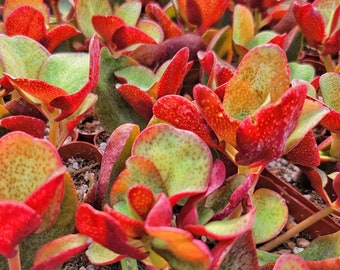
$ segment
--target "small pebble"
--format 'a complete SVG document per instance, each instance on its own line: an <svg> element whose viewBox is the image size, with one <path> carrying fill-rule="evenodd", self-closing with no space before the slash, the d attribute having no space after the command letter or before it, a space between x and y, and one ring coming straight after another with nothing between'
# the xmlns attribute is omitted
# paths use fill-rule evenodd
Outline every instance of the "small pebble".
<svg viewBox="0 0 340 270"><path fill-rule="evenodd" d="M72 168L76 170L79 169L79 165L78 162L74 162L72 165Z"/></svg>
<svg viewBox="0 0 340 270"><path fill-rule="evenodd" d="M296 222L288 220L285 226L286 229L289 230L297 225Z"/></svg>
<svg viewBox="0 0 340 270"><path fill-rule="evenodd" d="M298 247L294 247L292 251L293 251L294 254L297 254L303 251L304 249L305 248Z"/></svg>
<svg viewBox="0 0 340 270"><path fill-rule="evenodd" d="M307 248L305 247L309 246L310 243L311 242L304 238L297 238L296 243L298 247L303 248Z"/></svg>
<svg viewBox="0 0 340 270"><path fill-rule="evenodd" d="M280 255L287 254L291 254L291 250L287 249L281 249L276 252L275 253Z"/></svg>
<svg viewBox="0 0 340 270"><path fill-rule="evenodd" d="M295 246L296 248L296 244L292 241L287 241L284 245L289 249L292 250Z"/></svg>

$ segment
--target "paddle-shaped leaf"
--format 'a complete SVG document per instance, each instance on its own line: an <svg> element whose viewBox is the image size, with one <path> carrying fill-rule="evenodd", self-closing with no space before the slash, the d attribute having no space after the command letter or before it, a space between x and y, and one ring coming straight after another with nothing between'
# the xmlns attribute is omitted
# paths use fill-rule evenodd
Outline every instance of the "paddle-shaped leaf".
<svg viewBox="0 0 340 270"><path fill-rule="evenodd" d="M172 204L174 204L180 199L186 196L191 195L198 194L206 190L212 166L212 157L209 147L195 134L189 131L181 130L165 124L158 124L147 128L136 138L132 150L132 154L141 156L151 161L158 170L165 185L167 193Z"/></svg>
<svg viewBox="0 0 340 270"><path fill-rule="evenodd" d="M289 270L293 269L308 270L310 269L305 261L299 256L292 254L282 254L277 260L273 269L274 270Z"/></svg>
<svg viewBox="0 0 340 270"><path fill-rule="evenodd" d="M12 201L8 201L2 200L0 203L0 231L1 229L0 239L1 243L0 248L0 254L5 257L10 258L16 255L15 247L25 238L37 230L40 226L42 221L40 215L31 208L25 204L17 202Z"/></svg>
<svg viewBox="0 0 340 270"><path fill-rule="evenodd" d="M90 242L89 237L79 234L71 234L59 238L47 243L40 248L35 255L33 266L31 269L34 270L41 270L49 268L50 269L54 269L58 267L68 260L77 255L89 246Z"/></svg>
<svg viewBox="0 0 340 270"><path fill-rule="evenodd" d="M302 110L307 91L306 85L299 85L292 88L283 95L280 101L268 105L255 112L254 116L249 116L241 123L237 132L237 146L239 151L236 156L236 161L241 165L249 165L253 163L259 163L266 164L269 162L282 155L287 137L289 136L296 126Z"/></svg>
<svg viewBox="0 0 340 270"><path fill-rule="evenodd" d="M136 185L129 188L127 195L129 205L134 213L138 215L140 218L145 219L153 205L154 205L155 201L154 195L152 189L146 186L142 185Z"/></svg>
<svg viewBox="0 0 340 270"><path fill-rule="evenodd" d="M96 242L113 251L118 254L127 255L133 258L140 260L144 259L147 255L138 249L128 243L128 238L124 231L121 224L108 214L94 209L94 208L87 204L81 204L78 208L76 216L76 226L79 232L92 238Z"/></svg>

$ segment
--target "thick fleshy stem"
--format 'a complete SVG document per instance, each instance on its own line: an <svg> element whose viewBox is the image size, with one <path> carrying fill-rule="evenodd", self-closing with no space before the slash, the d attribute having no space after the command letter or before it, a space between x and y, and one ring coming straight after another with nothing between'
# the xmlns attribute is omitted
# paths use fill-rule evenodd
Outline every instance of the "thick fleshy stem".
<svg viewBox="0 0 340 270"><path fill-rule="evenodd" d="M272 241L268 242L259 248L261 250L266 251L270 251L281 244L285 242L313 224L331 214L333 211L331 207L327 207L323 209L312 215L298 224L287 231L281 235L273 239Z"/></svg>
<svg viewBox="0 0 340 270"><path fill-rule="evenodd" d="M340 134L338 133L332 133L331 132L332 140L329 151L330 156L335 157L333 158L339 159L340 155Z"/></svg>
<svg viewBox="0 0 340 270"><path fill-rule="evenodd" d="M324 56L320 54L320 58L324 65L327 72L334 72L335 68L334 61L333 63L332 59L330 55L324 55Z"/></svg>
<svg viewBox="0 0 340 270"><path fill-rule="evenodd" d="M19 246L20 245L16 246L15 251L16 249L16 255L12 258L8 258L8 262L9 270L21 270L20 253Z"/></svg>
<svg viewBox="0 0 340 270"><path fill-rule="evenodd" d="M58 140L59 125L57 121L56 123L52 118L49 122L50 124L49 141L55 146L57 146Z"/></svg>

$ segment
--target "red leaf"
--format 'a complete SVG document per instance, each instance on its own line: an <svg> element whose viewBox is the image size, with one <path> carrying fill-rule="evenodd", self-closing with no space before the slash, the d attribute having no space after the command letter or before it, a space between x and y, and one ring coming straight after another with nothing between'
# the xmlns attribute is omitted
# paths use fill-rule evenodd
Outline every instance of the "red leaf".
<svg viewBox="0 0 340 270"><path fill-rule="evenodd" d="M143 219L145 219L150 210L154 204L155 202L153 191L148 187L144 185L140 184L133 186L129 188L127 195L128 201L130 206L135 213Z"/></svg>
<svg viewBox="0 0 340 270"><path fill-rule="evenodd" d="M145 222L145 226L148 227L156 227L171 226L172 218L172 209L171 204L168 198L162 193L160 193L155 204L151 210L146 218Z"/></svg>
<svg viewBox="0 0 340 270"><path fill-rule="evenodd" d="M337 53L340 49L340 29L338 29L325 43L323 48L322 55L333 54Z"/></svg>
<svg viewBox="0 0 340 270"><path fill-rule="evenodd" d="M325 36L325 22L320 12L310 3L303 5L294 4L293 9L294 14L304 36L309 44L314 47L318 48L321 44Z"/></svg>
<svg viewBox="0 0 340 270"><path fill-rule="evenodd" d="M220 19L225 12L228 7L232 2L228 0L215 0L209 1L209 5L205 0L186 0L186 13L188 20L190 23L198 26L197 33L202 34L211 26L220 20Z"/></svg>
<svg viewBox="0 0 340 270"><path fill-rule="evenodd" d="M340 132L340 112L338 112L328 107L330 110L330 111L319 123L331 132L338 133Z"/></svg>
<svg viewBox="0 0 340 270"><path fill-rule="evenodd" d="M99 79L100 67L100 49L98 36L94 35L90 42L89 48L90 58L90 64L89 77L87 83L83 87L83 88L73 94L57 97L50 102L50 105L61 109L62 111L59 116L54 119L56 121L60 121L64 119L74 113L81 105L88 94L95 88L97 84Z"/></svg>
<svg viewBox="0 0 340 270"><path fill-rule="evenodd" d="M166 39L183 35L183 30L176 25L166 14L157 3L150 3L146 5L145 9L146 13L149 17L157 22L162 28L164 32L164 39Z"/></svg>
<svg viewBox="0 0 340 270"><path fill-rule="evenodd" d="M315 138L312 131L309 131L298 145L296 146L290 151L285 155L285 158L291 162L295 164L296 164L308 167L315 167L319 165L320 165L320 157L317 144Z"/></svg>
<svg viewBox="0 0 340 270"><path fill-rule="evenodd" d="M225 141L236 147L236 131L240 123L240 121L236 119L232 119L231 117L227 115L219 98L212 90L203 85L196 85L193 91L195 100L199 107L205 119L220 139Z"/></svg>
<svg viewBox="0 0 340 270"><path fill-rule="evenodd" d="M130 84L123 84L118 87L117 90L130 105L141 115L147 119L149 119L152 117L153 113L152 114L153 101L149 94L142 90L138 87Z"/></svg>
<svg viewBox="0 0 340 270"><path fill-rule="evenodd" d="M92 18L92 22L93 26L96 31L105 41L108 45L112 43L112 37L116 30L125 25L125 24L124 20L114 15L105 16L103 15L94 15Z"/></svg>
<svg viewBox="0 0 340 270"><path fill-rule="evenodd" d="M42 221L40 215L31 208L25 204L17 202L11 201L0 201L0 232L1 230L0 239L0 253L5 257L10 258L16 255L15 247L25 238L34 232L39 228Z"/></svg>
<svg viewBox="0 0 340 270"><path fill-rule="evenodd" d="M29 134L34 137L39 138L44 138L45 129L46 125L44 121L40 119L34 117L23 115L18 115L14 116L11 116L4 118L0 120L0 125L5 128L12 131L23 131Z"/></svg>
<svg viewBox="0 0 340 270"><path fill-rule="evenodd" d="M173 125L178 128L187 130L191 131L195 133L203 139L208 145L213 147L217 145L218 142L216 137L208 126L203 117L194 104L187 99L181 96L177 95L169 95L161 98L156 102L153 108L153 112L156 117L165 121Z"/></svg>
<svg viewBox="0 0 340 270"><path fill-rule="evenodd" d="M310 269L308 266L306 261L304 261L304 259L294 254L284 254L280 256L279 257L274 266L273 270L277 270L294 269L308 270Z"/></svg>
<svg viewBox="0 0 340 270"><path fill-rule="evenodd" d="M162 96L178 93L183 83L184 78L187 72L187 65L189 57L189 49L185 47L179 50L172 59L170 63L162 75L158 85L158 93L157 98L164 97Z"/></svg>
<svg viewBox="0 0 340 270"><path fill-rule="evenodd" d="M48 31L46 35L41 39L40 43L50 52L55 51L53 50L64 41L80 33L74 26L67 24L62 24L64 25L59 25Z"/></svg>
<svg viewBox="0 0 340 270"><path fill-rule="evenodd" d="M286 40L287 34L285 33L281 35L278 35L269 40L268 43L272 44L276 44L277 45L282 49L284 49L284 47Z"/></svg>
<svg viewBox="0 0 340 270"><path fill-rule="evenodd" d="M104 212L108 213L111 216L119 222L119 223L125 231L126 235L131 238L137 238L142 236L145 235L144 224L142 221L134 219L123 214L111 208L107 205L105 205L104 208Z"/></svg>
<svg viewBox="0 0 340 270"><path fill-rule="evenodd" d="M298 85L298 86L291 88L284 93L280 101L274 104L270 104L260 109L252 116L248 116L240 125L236 136L238 152L236 156L236 160L239 165L249 165L253 163L259 163L266 164L278 157L282 155L284 148L286 139L295 128L299 119L307 92L307 87L304 85Z"/></svg>
<svg viewBox="0 0 340 270"><path fill-rule="evenodd" d="M76 226L79 232L88 236L92 238L96 242L111 250L116 253L134 258L138 260L142 260L148 256L139 250L128 243L128 238L124 231L121 224L111 216L109 214L96 210L88 204L81 204L78 208L76 216Z"/></svg>
<svg viewBox="0 0 340 270"><path fill-rule="evenodd" d="M19 35L23 35L31 38L38 41L44 37L46 33L45 20L44 15L38 10L28 5L24 5L15 9L10 13L6 19L5 24L5 30L7 35L10 36Z"/></svg>
<svg viewBox="0 0 340 270"><path fill-rule="evenodd" d="M90 239L85 236L78 234L71 234L63 236L45 244L39 248L35 255L34 260L33 266L30 270L37 270L56 269L65 262L74 257L80 253L88 247L90 243Z"/></svg>
<svg viewBox="0 0 340 270"><path fill-rule="evenodd" d="M117 50L120 50L125 48L131 45L136 44L142 43L143 44L156 44L156 42L154 39L144 32L135 27L126 25L117 29L114 33L112 37L112 42L117 46Z"/></svg>

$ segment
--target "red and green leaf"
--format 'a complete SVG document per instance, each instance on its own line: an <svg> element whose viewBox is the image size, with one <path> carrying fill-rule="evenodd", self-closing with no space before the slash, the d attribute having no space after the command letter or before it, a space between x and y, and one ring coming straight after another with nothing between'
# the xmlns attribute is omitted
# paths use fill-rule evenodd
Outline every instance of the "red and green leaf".
<svg viewBox="0 0 340 270"><path fill-rule="evenodd" d="M277 260L274 266L273 270L288 270L293 269L308 270L310 269L307 263L299 256L292 254L282 254Z"/></svg>
<svg viewBox="0 0 340 270"><path fill-rule="evenodd" d="M27 133L34 137L42 139L43 138L44 138L46 123L42 120L38 118L33 117L24 115L16 115L14 116L9 116L2 119L0 119L0 126L12 131L22 131Z"/></svg>

